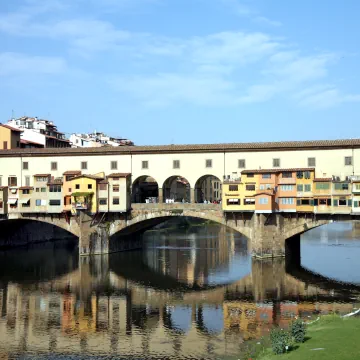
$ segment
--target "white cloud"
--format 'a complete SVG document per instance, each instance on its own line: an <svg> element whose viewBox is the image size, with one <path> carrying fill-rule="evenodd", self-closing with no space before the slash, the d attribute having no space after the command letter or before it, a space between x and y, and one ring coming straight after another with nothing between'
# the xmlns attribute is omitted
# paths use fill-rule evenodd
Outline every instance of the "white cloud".
<svg viewBox="0 0 360 360"><path fill-rule="evenodd" d="M35 56L30 56L25 54L5 52L6 53L0 53L0 76L8 76L28 74L57 74L66 71L67 67L65 60L61 58L57 57Z"/></svg>

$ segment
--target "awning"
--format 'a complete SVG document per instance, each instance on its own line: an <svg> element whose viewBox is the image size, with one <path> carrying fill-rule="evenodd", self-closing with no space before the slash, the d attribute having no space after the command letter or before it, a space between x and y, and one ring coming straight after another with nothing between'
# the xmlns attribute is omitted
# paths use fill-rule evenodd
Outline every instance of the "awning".
<svg viewBox="0 0 360 360"><path fill-rule="evenodd" d="M19 203L22 204L27 204L30 200L30 198L22 198L24 199L19 199Z"/></svg>
<svg viewBox="0 0 360 360"><path fill-rule="evenodd" d="M13 205L17 203L18 199L14 198L9 198L7 203L11 205Z"/></svg>

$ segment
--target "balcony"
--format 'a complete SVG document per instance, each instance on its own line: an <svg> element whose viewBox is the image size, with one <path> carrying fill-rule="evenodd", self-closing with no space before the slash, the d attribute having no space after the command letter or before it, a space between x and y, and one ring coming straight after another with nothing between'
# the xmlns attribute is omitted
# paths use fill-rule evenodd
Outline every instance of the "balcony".
<svg viewBox="0 0 360 360"><path fill-rule="evenodd" d="M278 182L279 185L284 184L296 184L296 178L280 178L279 177Z"/></svg>

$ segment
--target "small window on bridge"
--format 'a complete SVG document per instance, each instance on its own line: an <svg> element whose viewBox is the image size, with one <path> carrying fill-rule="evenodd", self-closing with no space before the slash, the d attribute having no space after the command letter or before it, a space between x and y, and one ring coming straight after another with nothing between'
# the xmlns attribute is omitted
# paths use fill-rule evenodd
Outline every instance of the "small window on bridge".
<svg viewBox="0 0 360 360"><path fill-rule="evenodd" d="M28 170L29 168L28 162L23 162L23 170Z"/></svg>
<svg viewBox="0 0 360 360"><path fill-rule="evenodd" d="M113 192L119 192L119 185L113 185Z"/></svg>
<svg viewBox="0 0 360 360"><path fill-rule="evenodd" d="M282 174L282 178L292 178L292 172L283 172Z"/></svg>
<svg viewBox="0 0 360 360"><path fill-rule="evenodd" d="M315 167L316 165L316 158L314 157L309 157L308 160L308 166L311 167Z"/></svg>
<svg viewBox="0 0 360 360"><path fill-rule="evenodd" d="M262 179L270 179L271 178L271 174L262 174Z"/></svg>
<svg viewBox="0 0 360 360"><path fill-rule="evenodd" d="M229 185L229 191L238 191L238 185Z"/></svg>
<svg viewBox="0 0 360 360"><path fill-rule="evenodd" d="M106 198L103 198L99 199L99 205L107 205L107 199Z"/></svg>
<svg viewBox="0 0 360 360"><path fill-rule="evenodd" d="M51 170L56 171L57 169L57 162L51 162Z"/></svg>
<svg viewBox="0 0 360 360"><path fill-rule="evenodd" d="M247 185L246 186L246 191L255 191L255 184L249 184Z"/></svg>
<svg viewBox="0 0 360 360"><path fill-rule="evenodd" d="M52 206L60 206L61 204L61 200L57 200L53 199L54 200L49 200L49 205Z"/></svg>
<svg viewBox="0 0 360 360"><path fill-rule="evenodd" d="M211 168L212 166L212 160L211 159L207 159L206 162L206 168Z"/></svg>
<svg viewBox="0 0 360 360"><path fill-rule="evenodd" d="M280 167L280 159L278 158L274 158L273 161L273 167Z"/></svg>
<svg viewBox="0 0 360 360"><path fill-rule="evenodd" d="M173 168L176 169L180 169L180 160L173 160Z"/></svg>
<svg viewBox="0 0 360 360"><path fill-rule="evenodd" d="M246 163L245 159L239 159L238 162L238 168L244 168L246 167Z"/></svg>
<svg viewBox="0 0 360 360"><path fill-rule="evenodd" d="M347 200L345 199L339 199L339 206L347 206Z"/></svg>
<svg viewBox="0 0 360 360"><path fill-rule="evenodd" d="M240 205L241 203L240 199L227 199L227 205Z"/></svg>
<svg viewBox="0 0 360 360"><path fill-rule="evenodd" d="M10 176L8 179L8 186L17 186L17 177Z"/></svg>
<svg viewBox="0 0 360 360"><path fill-rule="evenodd" d="M87 170L87 163L88 162L84 161L82 162L81 163L81 169L83 170Z"/></svg>
<svg viewBox="0 0 360 360"><path fill-rule="evenodd" d="M148 161L142 161L142 169L148 169Z"/></svg>
<svg viewBox="0 0 360 360"><path fill-rule="evenodd" d="M348 156L346 157L345 158L345 165L347 166L352 165L353 160L352 162L352 156Z"/></svg>
<svg viewBox="0 0 360 360"><path fill-rule="evenodd" d="M113 205L119 205L120 201L119 202L119 197L113 197Z"/></svg>
<svg viewBox="0 0 360 360"><path fill-rule="evenodd" d="M117 161L111 161L111 170L117 170L118 166Z"/></svg>

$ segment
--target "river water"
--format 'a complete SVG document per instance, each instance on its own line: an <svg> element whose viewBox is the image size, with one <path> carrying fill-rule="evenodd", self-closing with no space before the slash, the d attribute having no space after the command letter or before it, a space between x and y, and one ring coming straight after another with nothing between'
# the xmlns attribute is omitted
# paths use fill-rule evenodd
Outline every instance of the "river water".
<svg viewBox="0 0 360 360"><path fill-rule="evenodd" d="M79 260L74 245L57 242L34 249L19 249L0 254L0 359L217 359L238 354L248 341L266 335L273 326L286 327L295 316L309 319L320 314L336 313L345 314L360 306L358 298L360 286L360 226L349 223L334 223L311 231L303 235L301 243L302 267L294 270L281 259L274 261L253 261L249 255L247 240L239 234L219 225L184 220L177 222L170 222L160 228L144 233L144 250Z"/></svg>

